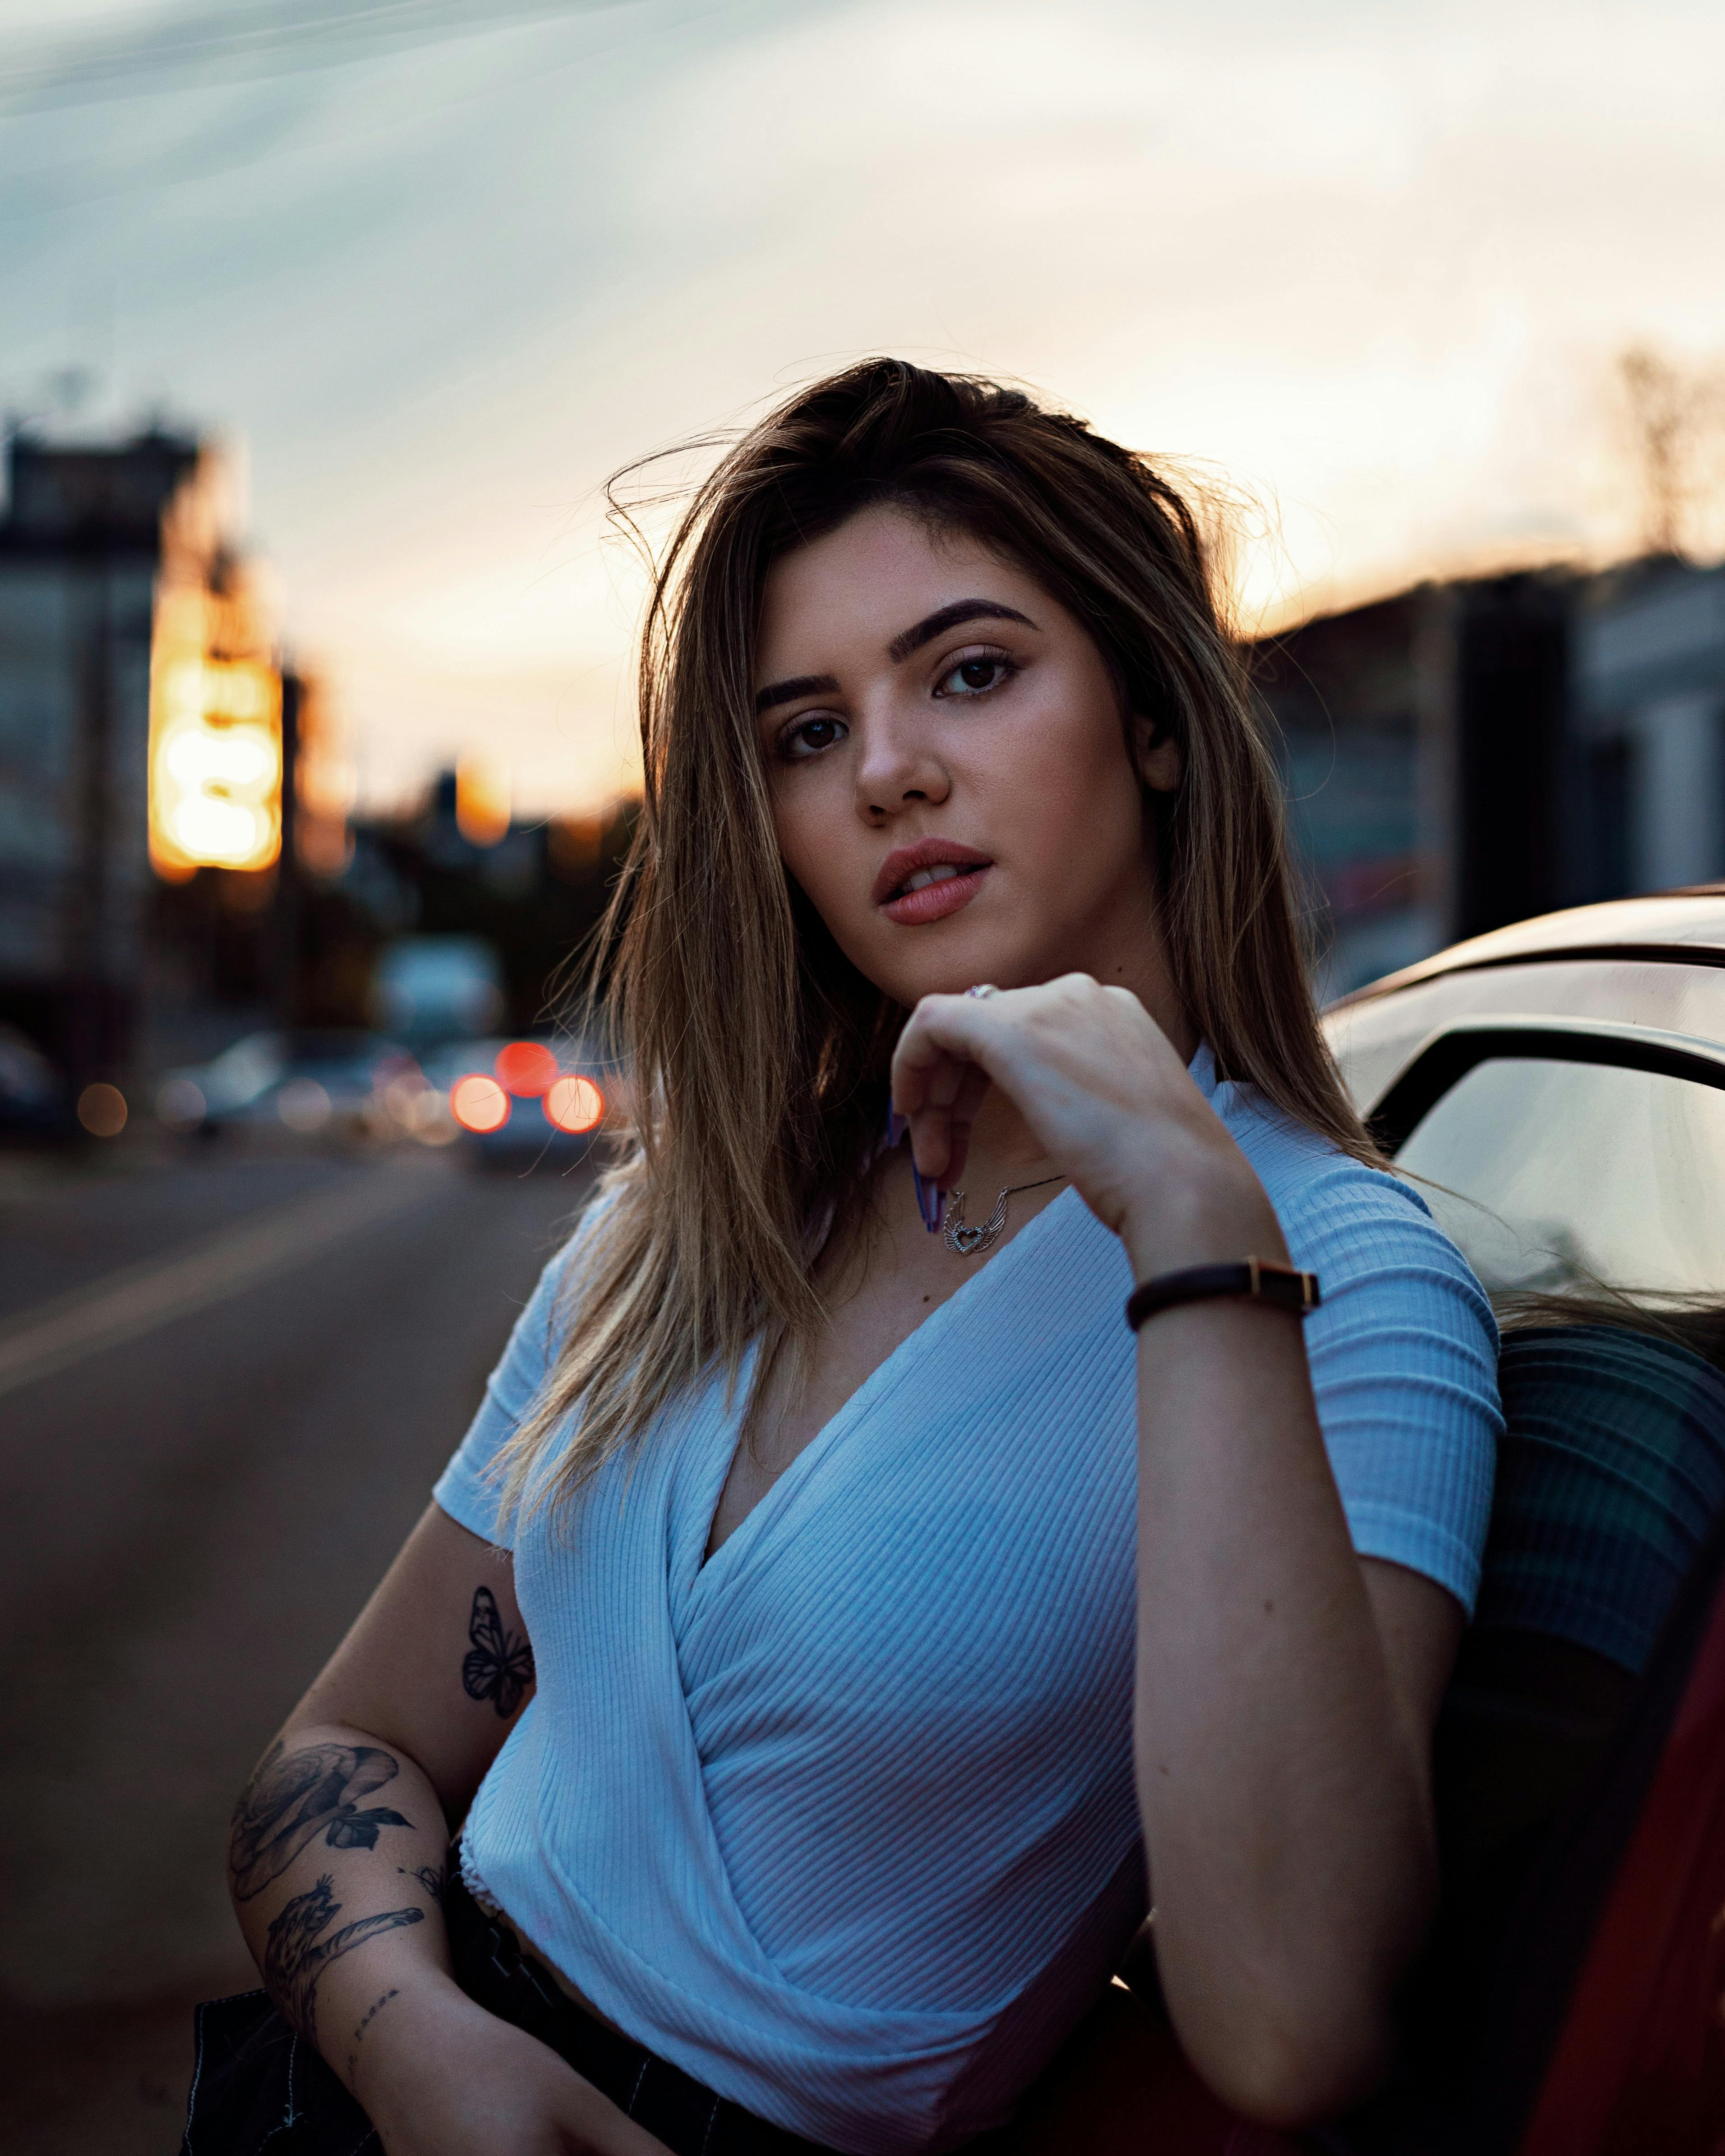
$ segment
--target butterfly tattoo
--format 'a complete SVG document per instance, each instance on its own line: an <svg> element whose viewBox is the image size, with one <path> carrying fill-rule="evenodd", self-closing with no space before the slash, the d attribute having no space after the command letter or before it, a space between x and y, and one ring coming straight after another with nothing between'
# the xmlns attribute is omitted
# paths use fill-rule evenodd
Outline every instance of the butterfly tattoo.
<svg viewBox="0 0 1725 2156"><path fill-rule="evenodd" d="M475 1591L468 1633L472 1645L463 1662L463 1685L469 1697L477 1702L490 1699L500 1718L512 1717L535 1676L532 1653L526 1635L511 1634L504 1626L494 1594L483 1584Z"/></svg>

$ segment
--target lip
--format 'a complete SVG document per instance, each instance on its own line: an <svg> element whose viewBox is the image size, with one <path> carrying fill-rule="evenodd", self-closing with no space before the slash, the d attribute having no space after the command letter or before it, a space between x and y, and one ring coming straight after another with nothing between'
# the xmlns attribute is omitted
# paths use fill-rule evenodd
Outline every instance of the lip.
<svg viewBox="0 0 1725 2156"><path fill-rule="evenodd" d="M927 838L895 850L883 864L874 885L872 897L886 916L901 925L919 925L945 917L966 906L980 889L993 860L978 850L951 840ZM960 873L894 899L891 895L918 870L944 865L957 869Z"/></svg>

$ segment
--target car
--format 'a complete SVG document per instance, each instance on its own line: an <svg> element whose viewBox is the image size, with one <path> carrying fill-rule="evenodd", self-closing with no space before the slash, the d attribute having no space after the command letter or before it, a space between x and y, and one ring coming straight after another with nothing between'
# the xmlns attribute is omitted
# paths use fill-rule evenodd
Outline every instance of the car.
<svg viewBox="0 0 1725 2156"><path fill-rule="evenodd" d="M485 1033L499 1021L505 1006L502 972L495 947L483 937L462 935L417 935L399 938L379 954L373 985L374 1018L388 1032L417 1047L432 1045L454 1036Z"/></svg>
<svg viewBox="0 0 1725 2156"><path fill-rule="evenodd" d="M1254 2156L1320 2148L1334 2156L1715 2156L1725 2144L1725 885L1577 908L1481 935L1353 993L1324 1014L1324 1029L1346 1084L1383 1149L1466 1253L1500 1312L1506 1422L1481 1595L1439 1722L1434 1766L1443 1889L1438 1923L1406 1996L1404 2066L1393 2087L1356 2116L1312 2134L1282 2134L1233 2118L1185 2066L1160 2005L1150 1934L1141 1934L1114 1988L1033 2097L1022 2146L1178 2156Z"/></svg>
<svg viewBox="0 0 1725 2156"><path fill-rule="evenodd" d="M1423 2010L1441 2024L1422 2098L1409 2111L1456 2148L1515 2149L1519 2156L1716 2150L1725 2134L1725 886L1615 901L1534 919L1464 942L1351 995L1326 1014L1326 1031L1352 1094L1384 1147L1469 1257L1504 1319L1507 1434L1482 1595L1439 1736L1439 1801L1449 1857L1446 1897Z"/></svg>
<svg viewBox="0 0 1725 2156"><path fill-rule="evenodd" d="M601 1132L618 1130L625 1090L619 1065L569 1036L536 1035L446 1042L421 1059L425 1077L444 1101L466 1157L476 1167L525 1173L537 1168L559 1173L584 1159Z"/></svg>
<svg viewBox="0 0 1725 2156"><path fill-rule="evenodd" d="M158 1118L171 1128L205 1137L248 1127L364 1141L397 1135L398 1122L386 1104L392 1094L418 1085L418 1065L399 1044L359 1028L259 1032L244 1037L208 1063L167 1072L155 1096Z"/></svg>

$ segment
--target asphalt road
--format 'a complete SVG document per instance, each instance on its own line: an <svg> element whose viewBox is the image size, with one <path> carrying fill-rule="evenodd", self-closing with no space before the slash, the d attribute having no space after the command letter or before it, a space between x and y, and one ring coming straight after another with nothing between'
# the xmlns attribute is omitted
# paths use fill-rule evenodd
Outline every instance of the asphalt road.
<svg viewBox="0 0 1725 2156"><path fill-rule="evenodd" d="M6 1648L0 1686L0 2143L13 2156L169 2156L177 2148L190 2058L189 2003L254 1982L225 1901L222 1856L232 1797L272 1730L336 1642L421 1509L546 1255L588 1188L587 1173L476 1174L449 1155L398 1154L366 1163L317 1154L217 1157L213 1150L113 1170L0 1171L0 1588Z"/></svg>

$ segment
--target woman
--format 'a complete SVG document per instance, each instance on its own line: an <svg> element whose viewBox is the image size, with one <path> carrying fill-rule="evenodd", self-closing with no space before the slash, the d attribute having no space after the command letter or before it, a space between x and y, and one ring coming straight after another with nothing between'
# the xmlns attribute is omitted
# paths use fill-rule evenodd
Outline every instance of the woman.
<svg viewBox="0 0 1725 2156"><path fill-rule="evenodd" d="M1117 1965L1153 1896L1160 1979L1185 2051L1228 2103L1269 2123L1322 2118L1368 2093L1391 2058L1391 1999L1433 1908L1430 1730L1478 1573L1497 1424L1491 1316L1467 1268L1409 1189L1382 1173L1321 1045L1297 952L1272 768L1216 607L1193 512L1155 468L1013 391L877 360L795 395L732 450L695 500L657 582L641 674L647 803L601 961L639 1081L640 1137L542 1280L430 1510L248 1788L232 1845L236 1907L280 2011L345 2082L393 2156L960 2147L998 2127ZM439 1901L448 1821L463 1819L457 1880Z"/></svg>

